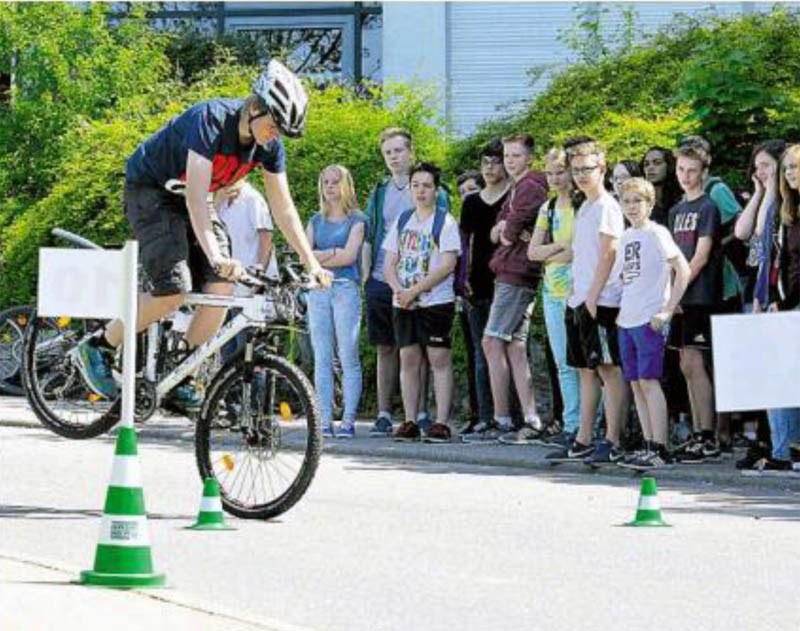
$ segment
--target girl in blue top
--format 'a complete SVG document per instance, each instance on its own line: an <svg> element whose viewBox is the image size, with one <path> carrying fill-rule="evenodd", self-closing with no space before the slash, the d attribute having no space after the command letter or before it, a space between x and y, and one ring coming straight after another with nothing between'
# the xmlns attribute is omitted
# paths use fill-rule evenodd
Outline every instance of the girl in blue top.
<svg viewBox="0 0 800 631"><path fill-rule="evenodd" d="M323 267L334 274L334 281L330 288L313 289L309 295L309 326L315 361L315 386L323 421L323 436L333 437L333 357L338 353L343 374L344 414L336 435L341 438L352 438L355 434L354 423L362 388L362 378L358 352L361 314L360 286L360 251L365 235L365 217L357 208L357 202L351 173L342 165L330 165L321 172L318 183L320 211L310 218L307 228L307 235L315 257Z"/></svg>

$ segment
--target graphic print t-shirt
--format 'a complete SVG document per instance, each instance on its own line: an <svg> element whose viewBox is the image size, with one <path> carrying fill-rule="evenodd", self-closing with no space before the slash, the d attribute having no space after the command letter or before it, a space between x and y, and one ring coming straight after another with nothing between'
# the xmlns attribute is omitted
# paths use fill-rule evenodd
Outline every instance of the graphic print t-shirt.
<svg viewBox="0 0 800 631"><path fill-rule="evenodd" d="M681 305L694 306L713 306L721 299L722 257L719 237L720 231L720 216L715 203L705 194L691 201L683 200L674 206L669 213L668 226L675 242L689 263L696 252L698 242L701 237L712 237L712 248L708 261L699 274L687 289L681 301Z"/></svg>
<svg viewBox="0 0 800 631"><path fill-rule="evenodd" d="M128 160L126 167L126 181L131 184L166 188L172 192L182 193L185 187L188 150L192 150L212 162L213 170L209 192L213 192L238 180L261 164L270 173L282 173L285 169L285 153L283 144L279 138L261 146L254 142L246 146L240 144L238 127L241 110L244 106L244 99L215 99L196 104L172 120L142 143Z"/></svg>
<svg viewBox="0 0 800 631"><path fill-rule="evenodd" d="M424 278L430 271L438 268L442 263L444 253L461 254L461 242L459 228L454 218L448 213L442 229L437 248L433 235L434 212L422 222L415 211L404 225L402 232L398 235L397 219L391 224L383 244L384 251L398 253L397 276L402 287L409 288ZM430 290L419 295L415 306L426 307L454 302L455 298L453 287L454 274L450 273L444 280Z"/></svg>
<svg viewBox="0 0 800 631"><path fill-rule="evenodd" d="M630 228L624 232L620 240L612 275L622 277L622 295L617 323L620 327L631 328L647 324L652 316L659 312L669 300L671 272L669 260L682 255L668 230L663 226L650 221L642 228Z"/></svg>
<svg viewBox="0 0 800 631"><path fill-rule="evenodd" d="M566 298L569 294L572 284L572 263L547 263L545 267L544 284L549 294L556 298ZM556 205L553 214L553 224L552 228L553 242L571 244L573 236L574 218L574 210L570 202L563 206ZM540 206L536 227L544 231L548 231L549 201Z"/></svg>

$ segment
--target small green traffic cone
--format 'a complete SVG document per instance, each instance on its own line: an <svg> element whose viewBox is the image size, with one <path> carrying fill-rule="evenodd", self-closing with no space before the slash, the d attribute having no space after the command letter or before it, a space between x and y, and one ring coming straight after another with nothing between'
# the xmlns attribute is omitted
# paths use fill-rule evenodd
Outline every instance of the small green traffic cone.
<svg viewBox="0 0 800 631"><path fill-rule="evenodd" d="M117 436L110 483L108 488L93 570L81 571L80 582L89 585L124 588L141 587L157 587L165 584L165 575L154 573L153 569L138 454L136 433L133 428L121 427Z"/></svg>
<svg viewBox="0 0 800 631"><path fill-rule="evenodd" d="M214 478L209 477L204 479L204 488L199 511L196 523L191 526L187 526L186 529L201 530L236 530L236 528L225 524L223 511L220 497L219 482Z"/></svg>
<svg viewBox="0 0 800 631"><path fill-rule="evenodd" d="M648 477L642 478L640 497L638 506L634 521L625 524L626 526L643 527L658 527L671 526L662 520L660 506L660 502L657 496L656 478Z"/></svg>

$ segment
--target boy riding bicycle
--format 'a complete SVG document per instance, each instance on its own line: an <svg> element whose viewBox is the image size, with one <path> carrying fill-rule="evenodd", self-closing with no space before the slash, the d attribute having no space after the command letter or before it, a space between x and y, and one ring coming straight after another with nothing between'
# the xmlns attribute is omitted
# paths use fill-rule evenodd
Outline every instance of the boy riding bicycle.
<svg viewBox="0 0 800 631"><path fill-rule="evenodd" d="M218 98L195 104L144 141L127 161L124 199L126 214L139 243L141 262L152 284L152 292L139 295L137 330L141 330L182 306L186 294L196 289L215 295L233 295L234 282L244 271L239 261L231 258L229 237L208 201L209 194L244 177L257 166L263 167L264 188L274 219L314 280L327 287L332 277L315 260L290 192L285 171L285 150L280 136L296 137L303 134L309 98L298 78L278 61L273 60L253 84L251 95L245 99ZM112 352L123 342L122 322L117 319L78 348L79 368L89 388L109 400L116 396L117 388L111 372ZM225 308L203 306L197 309L185 337L190 347L197 347L212 337L224 320ZM199 407L200 399L189 383L182 384L173 390L173 401L186 410Z"/></svg>

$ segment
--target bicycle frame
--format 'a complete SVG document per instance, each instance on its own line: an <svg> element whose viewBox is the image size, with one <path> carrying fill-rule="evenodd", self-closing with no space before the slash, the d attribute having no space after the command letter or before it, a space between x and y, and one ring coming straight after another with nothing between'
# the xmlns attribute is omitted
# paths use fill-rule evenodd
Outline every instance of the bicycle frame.
<svg viewBox="0 0 800 631"><path fill-rule="evenodd" d="M204 361L243 331L254 328L265 329L269 318L267 301L264 295L257 295L250 297L223 296L210 294L188 294L184 304L191 306L204 306L224 308L240 307L242 311L219 329L211 339L199 346L174 369L156 384L157 401L159 401L178 384L197 370ZM156 380L155 369L157 344L151 343L148 348L145 376L152 381ZM155 342L157 338L157 323L148 327L148 342Z"/></svg>

